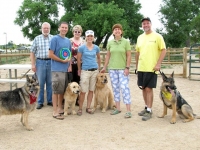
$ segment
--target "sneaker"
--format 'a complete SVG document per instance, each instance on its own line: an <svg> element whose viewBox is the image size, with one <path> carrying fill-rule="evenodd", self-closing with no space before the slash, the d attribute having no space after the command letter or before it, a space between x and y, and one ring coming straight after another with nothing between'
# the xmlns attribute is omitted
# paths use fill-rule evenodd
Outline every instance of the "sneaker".
<svg viewBox="0 0 200 150"><path fill-rule="evenodd" d="M137 114L140 116L142 116L146 113L147 109L145 109L143 110Z"/></svg>
<svg viewBox="0 0 200 150"><path fill-rule="evenodd" d="M47 105L49 106L53 106L52 102L48 102Z"/></svg>
<svg viewBox="0 0 200 150"><path fill-rule="evenodd" d="M37 109L41 109L43 106L43 104L37 104L39 105L35 108Z"/></svg>
<svg viewBox="0 0 200 150"><path fill-rule="evenodd" d="M142 118L143 121L145 121L149 120L152 116L152 112L146 111Z"/></svg>

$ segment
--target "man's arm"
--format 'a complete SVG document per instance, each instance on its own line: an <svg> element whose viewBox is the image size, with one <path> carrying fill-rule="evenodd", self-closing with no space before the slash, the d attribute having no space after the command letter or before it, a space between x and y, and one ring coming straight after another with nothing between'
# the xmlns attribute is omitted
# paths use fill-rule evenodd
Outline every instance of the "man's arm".
<svg viewBox="0 0 200 150"><path fill-rule="evenodd" d="M32 51L30 54L31 63L32 69L31 67L32 71L36 72L35 58L35 55Z"/></svg>
<svg viewBox="0 0 200 150"><path fill-rule="evenodd" d="M138 62L140 53L136 51L135 57L136 65L136 71L138 67Z"/></svg>
<svg viewBox="0 0 200 150"><path fill-rule="evenodd" d="M159 71L161 67L161 64L166 54L166 49L162 49L162 51L156 65L154 68L155 71Z"/></svg>

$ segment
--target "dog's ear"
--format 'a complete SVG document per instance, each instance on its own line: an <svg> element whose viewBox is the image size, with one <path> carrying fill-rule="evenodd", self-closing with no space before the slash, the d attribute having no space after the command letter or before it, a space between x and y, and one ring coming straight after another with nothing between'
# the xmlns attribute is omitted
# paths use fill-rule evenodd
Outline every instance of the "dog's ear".
<svg viewBox="0 0 200 150"><path fill-rule="evenodd" d="M71 82L70 84L69 82L66 90L69 94L70 93L72 92L70 86Z"/></svg>
<svg viewBox="0 0 200 150"><path fill-rule="evenodd" d="M174 70L170 76L171 77L173 78L174 76Z"/></svg>
<svg viewBox="0 0 200 150"><path fill-rule="evenodd" d="M98 74L96 77L96 83L98 83Z"/></svg>
<svg viewBox="0 0 200 150"><path fill-rule="evenodd" d="M30 82L30 80L28 75L26 75L26 81L29 82Z"/></svg>
<svg viewBox="0 0 200 150"><path fill-rule="evenodd" d="M165 72L160 72L160 73L164 82L165 81L167 80L167 76L163 73Z"/></svg>

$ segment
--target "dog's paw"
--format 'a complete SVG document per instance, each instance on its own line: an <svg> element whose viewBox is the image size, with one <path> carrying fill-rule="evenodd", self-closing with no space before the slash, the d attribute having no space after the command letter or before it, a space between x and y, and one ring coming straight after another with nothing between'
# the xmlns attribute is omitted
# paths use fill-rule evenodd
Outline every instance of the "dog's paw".
<svg viewBox="0 0 200 150"><path fill-rule="evenodd" d="M67 117L68 115L68 113L66 112L64 112L64 116Z"/></svg>
<svg viewBox="0 0 200 150"><path fill-rule="evenodd" d="M103 108L101 112L104 113L106 112L106 109Z"/></svg>
<svg viewBox="0 0 200 150"><path fill-rule="evenodd" d="M72 111L72 114L75 115L77 114L76 111Z"/></svg>
<svg viewBox="0 0 200 150"><path fill-rule="evenodd" d="M177 121L173 119L169 122L172 124L175 124L176 122Z"/></svg>
<svg viewBox="0 0 200 150"><path fill-rule="evenodd" d="M31 131L35 130L31 127L26 127L26 130Z"/></svg>
<svg viewBox="0 0 200 150"><path fill-rule="evenodd" d="M159 115L161 116L156 116L159 118L164 118L164 115Z"/></svg>

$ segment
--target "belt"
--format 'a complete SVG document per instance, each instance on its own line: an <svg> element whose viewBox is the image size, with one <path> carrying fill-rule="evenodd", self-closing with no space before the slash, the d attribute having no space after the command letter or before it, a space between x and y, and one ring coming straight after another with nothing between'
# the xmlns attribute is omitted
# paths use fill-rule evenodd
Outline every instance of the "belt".
<svg viewBox="0 0 200 150"><path fill-rule="evenodd" d="M38 58L36 59L43 60L51 60L51 58Z"/></svg>
<svg viewBox="0 0 200 150"><path fill-rule="evenodd" d="M94 71L98 69L96 68L93 68L89 69L84 71Z"/></svg>

